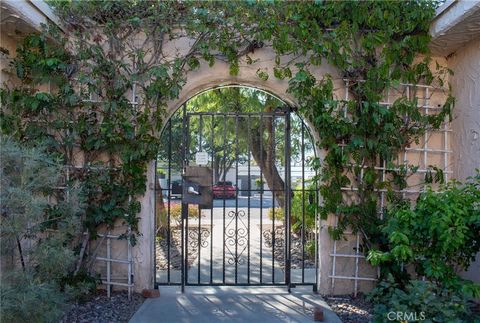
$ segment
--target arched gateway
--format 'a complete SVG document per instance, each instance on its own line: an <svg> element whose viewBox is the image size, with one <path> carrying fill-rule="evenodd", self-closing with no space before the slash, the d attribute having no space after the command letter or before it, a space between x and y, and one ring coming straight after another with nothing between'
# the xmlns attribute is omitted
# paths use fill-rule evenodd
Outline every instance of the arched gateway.
<svg viewBox="0 0 480 323"><path fill-rule="evenodd" d="M315 156L313 140L307 127L292 107L267 92L248 87L228 86L202 92L183 104L169 119L162 133L160 151L156 166L155 237L155 284L203 285L285 285L289 288L298 285L310 285L317 291L318 246L317 214L313 204L318 200L315 173L308 162Z"/></svg>
<svg viewBox="0 0 480 323"><path fill-rule="evenodd" d="M172 267L173 261L170 257L170 281L168 277L168 247L166 256L167 266L157 263L157 250L161 243L166 243L166 236L158 238L156 220L156 198L158 191L158 182L156 161L152 161L148 168L148 176L147 191L140 201L142 207L140 215L139 228L140 235L136 247L132 249L134 283L136 289L151 288L160 284L188 284L248 284L248 270L235 279L235 268L231 276L228 267L228 259L226 258L225 271L223 267L223 259L221 259L220 274L221 279L217 280L218 273L214 266L210 266L210 249L212 245L211 240L205 249L189 249L196 250L197 254L193 260L197 261L197 266L187 259L188 250L182 249L185 253L179 266ZM183 119L183 108L188 101L204 91L227 86L240 86L258 89L270 94L282 101L282 106L297 107L294 97L288 91L288 80L281 80L273 78L264 81L258 77L258 70L272 71L275 64L275 53L268 48L256 50L250 57L257 63L253 65L240 61L238 75L234 76L230 75L228 64L220 61L211 67L203 63L199 68L188 74L187 81L180 93L178 99L168 103L166 116L162 135L168 137L170 122L180 116L182 126L186 125ZM333 289L332 283L332 271L333 261L331 253L334 248L334 242L328 232L328 227L335 225L335 216L331 215L325 220L317 220L317 248L312 265L303 269L297 265L295 270L300 269L300 277L298 271L290 273L290 282L285 273L287 265L281 263L280 256L276 258L273 265L270 256L269 276L264 276L261 283L288 284L308 283L321 293L331 293ZM369 290L376 276L376 270L363 263L365 259L360 259L353 264L348 264L343 268L337 266L337 276L350 271L363 266L357 281L361 283L355 286L355 290ZM327 75L332 78L335 88L335 96L339 99L345 98L346 93L344 80L333 67L328 64L324 64L311 70L317 79L321 79ZM342 283L337 280L335 287L335 293L350 293L354 290L353 281L347 277ZM188 234L188 240L183 240L184 246L188 241L198 245L198 218L189 218L189 228L197 228L197 233L191 233L192 237ZM250 266L250 285L260 284L259 270L255 264L254 272L251 271L253 267L251 261ZM233 126L240 115L217 114L213 113L215 120L222 120L225 116ZM286 111L278 111L276 116L272 119L285 120L285 116L297 115L296 112ZM306 136L311 136L318 139L318 134L305 122L303 125ZM173 175L168 184L167 178L162 179L167 191L162 186L162 192L165 197L175 179ZM202 212L203 216L200 220L200 228L204 226L207 220L207 215L211 219L210 209L204 208ZM170 139L173 148L178 150L184 140L183 137ZM344 244L349 248L347 253L351 253L350 249L355 247L355 241L349 241ZM199 121L200 114L193 113L186 119ZM164 197L166 206L170 203L172 208L172 202L180 202L180 200L173 200ZM221 218L223 223L223 201L219 199L216 203L221 205ZM250 189L246 188L253 197L257 188L251 185ZM265 274L263 261L268 262L262 250L262 273ZM160 176L168 176L169 172L158 168ZM317 156L322 159L323 151L315 149ZM200 259L200 280L198 276L198 259ZM240 213L236 213L232 221L238 220ZM262 210L262 215L268 217L264 212L271 208L267 207ZM285 239L280 239L284 244L282 253L285 254ZM233 200L227 200L226 206L236 202ZM213 231L213 248L217 242ZM266 250L264 236L262 232L262 244ZM202 148L190 146L191 151ZM194 154L190 160L192 165L195 160ZM235 127L227 129L234 133ZM252 154L251 166L255 163ZM261 118L261 113L256 116L257 120ZM225 211L226 220L230 214ZM171 231L172 238L177 233ZM237 275L241 271L237 265ZM255 230L261 231L256 224ZM350 257L345 259L352 260L357 259ZM261 263L257 260L258 268ZM223 256L223 245L221 245L222 253ZM222 279L225 272L225 281ZM285 153L282 147L281 153ZM228 249L224 254L228 255ZM237 246L237 257L239 251ZM182 265L184 270L182 276ZM277 276L272 280L273 275ZM204 232L200 230L200 235ZM285 127L285 123L281 124Z"/></svg>

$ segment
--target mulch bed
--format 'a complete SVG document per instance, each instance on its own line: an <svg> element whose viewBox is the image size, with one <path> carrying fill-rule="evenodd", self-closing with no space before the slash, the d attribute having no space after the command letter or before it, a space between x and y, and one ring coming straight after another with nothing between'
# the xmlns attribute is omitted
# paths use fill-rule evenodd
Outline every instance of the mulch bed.
<svg viewBox="0 0 480 323"><path fill-rule="evenodd" d="M128 322L133 315L139 308L145 299L140 294L132 293L132 300L128 300L128 293L125 291L112 292L111 299L107 297L106 291L102 290L85 302L80 304L73 304L70 309L59 323L107 323Z"/></svg>
<svg viewBox="0 0 480 323"><path fill-rule="evenodd" d="M327 303L332 309L339 317L344 323L358 323L371 322L373 318L373 304L368 301L363 294L359 294L356 298L349 295L322 296Z"/></svg>

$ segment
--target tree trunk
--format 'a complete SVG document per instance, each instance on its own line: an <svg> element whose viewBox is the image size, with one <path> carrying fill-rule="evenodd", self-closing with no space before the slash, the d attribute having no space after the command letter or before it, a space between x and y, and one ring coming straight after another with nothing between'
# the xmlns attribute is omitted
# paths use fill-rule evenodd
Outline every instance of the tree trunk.
<svg viewBox="0 0 480 323"><path fill-rule="evenodd" d="M275 196L276 201L278 201L279 206L283 208L285 204L284 182L280 175L276 166L274 162L273 149L269 149L265 150L265 145L263 142L261 146L262 137L258 130L252 130L251 141L251 147L252 155L257 164L260 168L267 183L270 189L274 190L273 193ZM271 133L269 133L269 140L267 148L273 147L273 143L271 141Z"/></svg>

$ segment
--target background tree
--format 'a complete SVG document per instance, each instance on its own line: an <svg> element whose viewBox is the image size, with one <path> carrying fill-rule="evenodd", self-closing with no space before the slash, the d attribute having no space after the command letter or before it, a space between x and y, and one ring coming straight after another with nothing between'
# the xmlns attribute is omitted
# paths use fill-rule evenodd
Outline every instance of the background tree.
<svg viewBox="0 0 480 323"><path fill-rule="evenodd" d="M248 160L248 148L250 148L254 163L260 167L266 182L270 189L274 189L277 202L283 207L284 201L284 181L277 167L285 165L285 126L283 118L276 117L273 124L271 117L263 117L261 126L259 117L251 117L249 121L244 117L239 117L237 126L233 117L224 118L220 116L203 116L200 123L200 118L196 116L189 119L189 153L192 158L200 148L213 157L212 166L215 182L223 180L228 172L238 162L240 166ZM187 112L251 112L271 112L279 108L285 108L285 103L265 92L256 89L244 87L224 87L201 93L188 101L186 108ZM163 143L160 147L158 158L166 167L170 148L172 167L177 168L182 165L182 154L179 144L183 139L183 126L182 111L180 108L171 118L172 128L170 132L169 123L162 134ZM297 160L301 159L301 119L294 116L291 120L291 160ZM307 151L313 149L310 138L307 133L304 147ZM169 148L168 140L173 147Z"/></svg>

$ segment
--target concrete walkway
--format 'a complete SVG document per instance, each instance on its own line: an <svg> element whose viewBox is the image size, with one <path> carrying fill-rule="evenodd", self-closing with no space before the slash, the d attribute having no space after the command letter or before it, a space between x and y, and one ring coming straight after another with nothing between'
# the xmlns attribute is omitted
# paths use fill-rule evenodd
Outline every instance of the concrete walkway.
<svg viewBox="0 0 480 323"><path fill-rule="evenodd" d="M180 323L241 322L251 323L258 322L262 323L275 322L313 322L313 308L319 306L323 308L324 314L324 322L333 323L342 323L338 317L319 296L311 292L311 287L297 287L289 294L285 288L269 287L193 287L187 286L184 294L180 293L180 287L167 286L160 288L161 297L153 299L147 299L131 319L129 323L144 323L157 322Z"/></svg>

